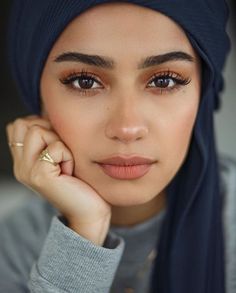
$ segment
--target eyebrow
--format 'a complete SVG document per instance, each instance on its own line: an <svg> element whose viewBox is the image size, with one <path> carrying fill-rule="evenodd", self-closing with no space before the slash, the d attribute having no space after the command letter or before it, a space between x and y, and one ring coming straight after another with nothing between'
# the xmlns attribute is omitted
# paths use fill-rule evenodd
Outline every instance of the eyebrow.
<svg viewBox="0 0 236 293"><path fill-rule="evenodd" d="M66 52L61 54L55 58L54 62L58 63L65 62L78 62L83 63L88 65L92 65L103 68L108 69L114 69L115 67L115 62L112 58L96 55L90 55L77 52ZM138 65L138 69L143 69L154 66L160 65L167 62L174 61L181 61L194 62L194 57L189 54L182 51L174 51L172 52L171 52L159 55L151 56L145 58L141 60L141 61Z"/></svg>

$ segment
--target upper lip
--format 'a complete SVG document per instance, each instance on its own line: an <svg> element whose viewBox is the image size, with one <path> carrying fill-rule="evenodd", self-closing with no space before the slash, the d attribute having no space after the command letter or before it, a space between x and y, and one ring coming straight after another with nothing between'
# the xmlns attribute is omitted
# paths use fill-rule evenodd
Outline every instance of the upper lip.
<svg viewBox="0 0 236 293"><path fill-rule="evenodd" d="M151 164L156 162L157 161L149 158L148 158L137 156L125 156L121 155L123 156L115 156L98 161L97 163L101 164L112 165L123 166L142 165Z"/></svg>

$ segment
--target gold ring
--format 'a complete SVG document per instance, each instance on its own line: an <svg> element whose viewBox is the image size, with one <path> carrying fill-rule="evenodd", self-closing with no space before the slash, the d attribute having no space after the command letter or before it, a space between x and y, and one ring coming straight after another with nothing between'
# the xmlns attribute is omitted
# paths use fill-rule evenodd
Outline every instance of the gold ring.
<svg viewBox="0 0 236 293"><path fill-rule="evenodd" d="M8 145L11 147L24 147L24 144L20 142L11 142L13 143L9 142Z"/></svg>
<svg viewBox="0 0 236 293"><path fill-rule="evenodd" d="M50 163L54 165L55 166L56 166L59 164L55 162L52 158L48 152L48 151L46 148L45 151L44 149L40 155L39 160L41 161L45 161Z"/></svg>

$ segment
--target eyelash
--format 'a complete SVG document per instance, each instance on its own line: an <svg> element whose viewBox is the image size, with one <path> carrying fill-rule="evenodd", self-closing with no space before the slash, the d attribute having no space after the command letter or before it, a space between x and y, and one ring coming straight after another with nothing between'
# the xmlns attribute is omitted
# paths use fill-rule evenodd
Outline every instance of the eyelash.
<svg viewBox="0 0 236 293"><path fill-rule="evenodd" d="M82 72L74 72L63 78L59 79L62 84L66 86L70 89L72 90L79 91L80 94L85 95L90 95L98 90L103 88L102 84L95 75L84 70L80 71ZM188 85L191 81L191 79L189 78L184 78L180 75L176 73L169 70L164 72L154 74L154 75L148 83L148 84L153 83L156 79L158 82L158 79L164 81L170 80L174 81L175 85L171 87L161 87L155 86L154 89L158 89L159 90L159 94L167 93L179 88L179 87ZM75 87L74 82L80 80L84 80L83 79L92 81L92 84L97 83L102 87L100 88L87 88L89 89ZM153 88L152 86L148 86L148 88Z"/></svg>

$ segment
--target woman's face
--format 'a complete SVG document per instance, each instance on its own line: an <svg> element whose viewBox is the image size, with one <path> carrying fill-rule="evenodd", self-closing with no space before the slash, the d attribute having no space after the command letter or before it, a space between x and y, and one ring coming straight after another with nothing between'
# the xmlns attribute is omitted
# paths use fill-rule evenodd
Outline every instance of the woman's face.
<svg viewBox="0 0 236 293"><path fill-rule="evenodd" d="M80 178L91 186L109 203L115 206L127 206L145 204L160 194L175 175L186 157L199 104L201 83L200 62L184 32L180 27L167 17L149 9L126 3L100 4L77 17L63 32L52 49L43 71L41 82L41 91L43 106L43 115L49 119L54 129L71 151L75 161L74 176ZM135 156L149 158L153 164L133 167L102 167L98 162L115 156L130 157Z"/></svg>

